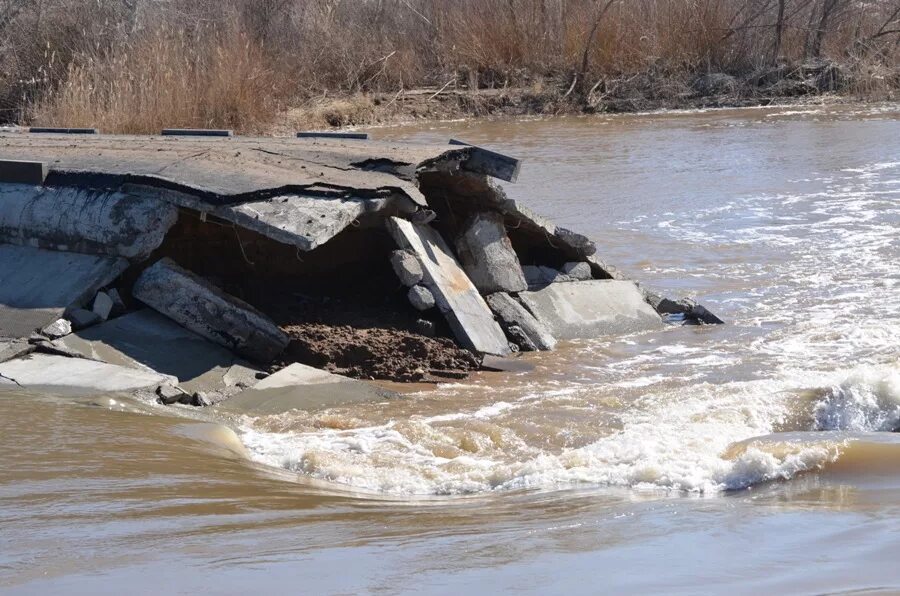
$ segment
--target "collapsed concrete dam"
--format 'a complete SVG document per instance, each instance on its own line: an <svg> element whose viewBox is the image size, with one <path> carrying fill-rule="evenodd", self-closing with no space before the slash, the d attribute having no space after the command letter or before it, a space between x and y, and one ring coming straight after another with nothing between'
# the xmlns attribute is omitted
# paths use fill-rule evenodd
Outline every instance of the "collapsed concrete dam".
<svg viewBox="0 0 900 596"><path fill-rule="evenodd" d="M460 377L477 368L511 369L513 352L554 349L559 341L655 329L664 325L722 323L711 312L689 300L672 300L648 293L601 260L594 241L556 225L509 198L491 178L515 181L519 161L468 144L422 146L338 138L265 138L199 136L185 132L158 137L0 133L0 383L60 391L134 391L155 394L160 402L199 405L245 403L264 410L275 394L291 393L294 407L313 407L387 395L386 389L360 380L431 381Z"/></svg>

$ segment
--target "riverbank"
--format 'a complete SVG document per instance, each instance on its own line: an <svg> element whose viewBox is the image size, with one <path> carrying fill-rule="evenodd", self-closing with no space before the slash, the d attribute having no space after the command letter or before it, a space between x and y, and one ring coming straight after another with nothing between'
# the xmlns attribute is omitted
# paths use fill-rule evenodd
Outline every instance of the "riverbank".
<svg viewBox="0 0 900 596"><path fill-rule="evenodd" d="M869 72L864 76L850 73L849 69L827 60L798 66L781 66L739 77L722 72L696 76L680 75L664 75L650 71L619 78L601 78L585 93L577 92L573 81L562 78L541 79L528 86L469 90L463 86L428 87L385 93L359 93L320 97L281 113L274 127L277 132L286 134L299 129L325 129L466 119L649 112L667 110L696 110L794 105L828 105L893 101L900 97L900 71Z"/></svg>

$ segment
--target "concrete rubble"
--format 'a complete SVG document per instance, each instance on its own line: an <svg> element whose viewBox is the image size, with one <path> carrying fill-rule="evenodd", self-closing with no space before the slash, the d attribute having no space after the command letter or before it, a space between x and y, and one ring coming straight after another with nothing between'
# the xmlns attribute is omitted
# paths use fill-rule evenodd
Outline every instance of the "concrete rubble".
<svg viewBox="0 0 900 596"><path fill-rule="evenodd" d="M144 271L135 283L132 292L135 298L190 330L249 359L264 363L272 360L285 349L289 341L287 336L267 317L251 306L225 293L167 258L159 261Z"/></svg>
<svg viewBox="0 0 900 596"><path fill-rule="evenodd" d="M509 196L491 177L515 181L520 161L470 144L414 145L315 138L286 139L180 136L32 135L0 131L0 385L68 393L137 392L167 405L214 406L228 412L258 414L331 407L398 396L367 380L377 373L368 360L376 345L371 327L378 329L389 360L415 353L426 359L452 346L484 369L524 373L530 368L512 352L554 350L560 341L659 330L666 324L719 324L721 319L691 299L671 299L644 291L601 258L597 243L538 215ZM351 362L338 366L325 348L331 338L360 337L344 356ZM427 363L427 368L445 378L465 377L452 359ZM297 341L315 333L314 343Z"/></svg>

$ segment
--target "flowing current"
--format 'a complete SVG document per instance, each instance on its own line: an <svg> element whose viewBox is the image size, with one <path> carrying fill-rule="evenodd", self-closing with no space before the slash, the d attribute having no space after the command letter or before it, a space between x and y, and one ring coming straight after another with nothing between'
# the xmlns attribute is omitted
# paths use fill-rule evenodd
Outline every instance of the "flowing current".
<svg viewBox="0 0 900 596"><path fill-rule="evenodd" d="M0 586L19 593L204 591L216 593L274 590L316 593L498 591L596 593L603 589L623 593L891 591L900 588L894 561L900 552L900 461L900 420L900 107L879 105L760 109L435 124L373 129L374 138L436 143L454 137L523 158L520 180L505 187L512 198L597 241L600 256L659 294L692 296L727 322L724 326L691 327L565 343L555 352L523 355L536 369L526 373L480 373L463 382L409 387L405 399L272 416L228 416L131 402L118 396L75 400L51 396L0 395Z"/></svg>
<svg viewBox="0 0 900 596"><path fill-rule="evenodd" d="M778 455L752 447L735 457L727 449L732 443L775 432L828 430L889 431L900 426L900 151L895 112L874 113L862 123L845 112L785 109L772 111L445 125L423 130L378 130L379 137L440 141L452 133L475 143L499 147L526 160L521 179L507 191L536 209L597 239L601 255L653 289L694 295L730 324L720 328L670 328L662 332L577 342L556 353L530 356L539 371L500 379L494 374L412 395L407 403L251 420L241 425L242 439L257 461L321 479L391 495L457 494L526 488L554 489L594 484L708 493L742 487L815 469L839 455L839 445L825 449L816 439Z"/></svg>

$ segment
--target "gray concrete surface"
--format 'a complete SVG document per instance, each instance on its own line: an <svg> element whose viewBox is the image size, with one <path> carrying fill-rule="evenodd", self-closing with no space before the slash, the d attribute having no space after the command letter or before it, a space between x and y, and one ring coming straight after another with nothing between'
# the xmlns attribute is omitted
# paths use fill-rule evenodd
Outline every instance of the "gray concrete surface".
<svg viewBox="0 0 900 596"><path fill-rule="evenodd" d="M90 300L99 289L114 280L129 265L125 259L105 256L98 256L0 244L0 337L24 337L60 318L68 306Z"/></svg>
<svg viewBox="0 0 900 596"><path fill-rule="evenodd" d="M396 398L397 394L367 382L352 379L333 374L301 364L295 363L271 375L257 384L254 388L242 392L216 406L218 410L249 415L266 415L277 414L295 409L306 410L313 410L339 406L352 403L380 401L385 399Z"/></svg>
<svg viewBox="0 0 900 596"><path fill-rule="evenodd" d="M611 334L630 333L661 328L663 324L662 319L645 300L639 288L633 282L610 280L595 280L582 282L551 284L539 290L520 293L520 299L537 320L544 324L557 339L564 340L595 337Z"/></svg>
<svg viewBox="0 0 900 596"><path fill-rule="evenodd" d="M155 371L177 379L180 386L187 392L214 392L220 394L232 394L256 383L255 375L259 370L230 351L201 337L151 309L143 309L56 340L52 344L88 358L135 369Z"/></svg>
<svg viewBox="0 0 900 596"><path fill-rule="evenodd" d="M143 260L160 245L165 235L177 219L177 210L174 206L155 200L128 195L123 193L69 188L53 188L8 184L0 184L0 242L64 251L122 257L134 260Z"/></svg>
<svg viewBox="0 0 900 596"><path fill-rule="evenodd" d="M172 383L174 379L161 374L84 359L44 354L31 354L22 358L0 363L0 384L45 390L52 393L60 393L75 395L153 388L159 384Z"/></svg>

